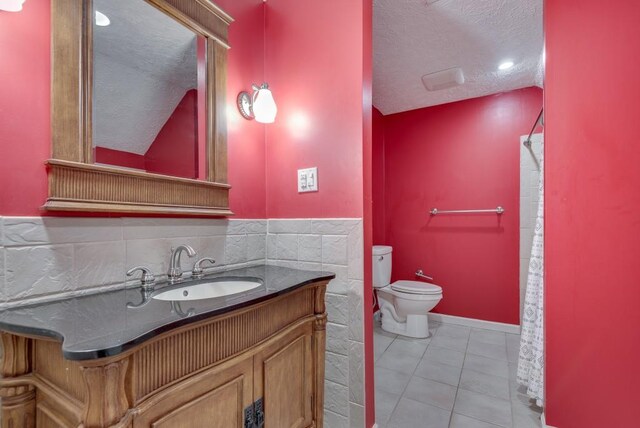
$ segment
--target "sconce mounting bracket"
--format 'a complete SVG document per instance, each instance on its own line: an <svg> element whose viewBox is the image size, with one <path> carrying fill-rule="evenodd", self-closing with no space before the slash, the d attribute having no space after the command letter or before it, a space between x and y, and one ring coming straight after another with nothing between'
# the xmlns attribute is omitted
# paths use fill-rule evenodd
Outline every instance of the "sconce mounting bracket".
<svg viewBox="0 0 640 428"><path fill-rule="evenodd" d="M244 118L250 120L254 119L252 108L252 97L247 91L243 91L238 94L237 103L239 111Z"/></svg>

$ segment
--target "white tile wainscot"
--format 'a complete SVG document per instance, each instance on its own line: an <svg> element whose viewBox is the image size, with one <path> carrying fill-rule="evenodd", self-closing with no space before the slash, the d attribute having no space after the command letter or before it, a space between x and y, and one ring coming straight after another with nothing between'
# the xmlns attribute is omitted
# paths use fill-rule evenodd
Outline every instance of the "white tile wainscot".
<svg viewBox="0 0 640 428"><path fill-rule="evenodd" d="M66 295L74 295L106 289L122 287L126 279L125 272L128 268L138 265L148 266L157 276L166 275L171 247L181 244L189 244L197 251L199 257L213 257L217 263L211 271L246 266L253 263L264 263L266 254L266 240L267 220L120 218L28 217L0 217L0 306L13 306ZM182 256L183 271L188 274L194 261Z"/></svg>
<svg viewBox="0 0 640 428"><path fill-rule="evenodd" d="M0 308L121 287L126 279L125 270L136 265L148 266L156 275L167 275L170 247L186 243L197 250L199 257L213 257L217 263L211 272L267 262L289 267L335 272L337 278L328 285L326 300L328 314L325 411L326 426L332 428L360 428L364 425L363 320L363 230L361 219L305 219L279 220L127 218L21 217L0 217ZM195 260L182 256L183 269L187 274Z"/></svg>
<svg viewBox="0 0 640 428"><path fill-rule="evenodd" d="M268 219L267 238L267 259L269 263L304 269L333 271L337 276L328 286L326 300L328 314L327 335L327 352L325 378L325 426L332 428L360 428L364 427L363 315L363 234L362 219Z"/></svg>

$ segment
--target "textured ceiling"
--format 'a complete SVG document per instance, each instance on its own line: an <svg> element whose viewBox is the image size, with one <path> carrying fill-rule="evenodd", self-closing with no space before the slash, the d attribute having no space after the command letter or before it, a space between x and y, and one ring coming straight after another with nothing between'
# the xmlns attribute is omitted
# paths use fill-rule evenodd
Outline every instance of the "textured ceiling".
<svg viewBox="0 0 640 428"><path fill-rule="evenodd" d="M143 0L94 0L95 9L110 17L111 25L104 27L94 26L94 42L93 145L144 155L187 91L197 87L197 73L196 34Z"/></svg>
<svg viewBox="0 0 640 428"><path fill-rule="evenodd" d="M543 45L542 0L427 0L374 0L374 20L373 49L374 53L373 82L373 103L384 114L388 114L451 102L531 86L542 84L541 60ZM423 75L455 67L462 67L466 82L461 86L434 92L427 91L420 80ZM516 65L507 71L498 71L498 64L507 59L512 60Z"/></svg>

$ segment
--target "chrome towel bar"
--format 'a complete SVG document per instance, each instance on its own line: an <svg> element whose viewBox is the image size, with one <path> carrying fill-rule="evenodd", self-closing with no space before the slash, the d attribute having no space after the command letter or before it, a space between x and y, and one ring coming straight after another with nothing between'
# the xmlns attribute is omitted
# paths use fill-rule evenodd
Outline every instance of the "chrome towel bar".
<svg viewBox="0 0 640 428"><path fill-rule="evenodd" d="M433 208L430 212L431 215L444 214L460 214L483 213L495 213L499 215L504 213L505 209L501 206L496 207L498 208L493 209L489 209L467 210L438 210L437 208Z"/></svg>

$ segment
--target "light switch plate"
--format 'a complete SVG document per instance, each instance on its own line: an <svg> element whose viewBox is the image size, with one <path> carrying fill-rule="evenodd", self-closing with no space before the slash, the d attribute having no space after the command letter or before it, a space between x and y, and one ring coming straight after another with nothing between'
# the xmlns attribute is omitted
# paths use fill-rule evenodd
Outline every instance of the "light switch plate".
<svg viewBox="0 0 640 428"><path fill-rule="evenodd" d="M318 191L318 178L317 167L312 167L314 168L300 169L298 171L298 193L310 192L314 192Z"/></svg>

